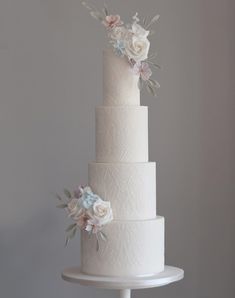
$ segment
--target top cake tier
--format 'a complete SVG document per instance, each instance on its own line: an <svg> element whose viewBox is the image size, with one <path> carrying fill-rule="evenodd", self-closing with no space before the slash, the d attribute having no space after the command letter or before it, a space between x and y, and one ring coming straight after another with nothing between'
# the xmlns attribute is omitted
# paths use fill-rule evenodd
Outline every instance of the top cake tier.
<svg viewBox="0 0 235 298"><path fill-rule="evenodd" d="M103 106L121 106L140 105L140 92L138 86L138 82L139 76L134 74L128 61L126 57L117 57L111 49L107 49L103 51Z"/></svg>

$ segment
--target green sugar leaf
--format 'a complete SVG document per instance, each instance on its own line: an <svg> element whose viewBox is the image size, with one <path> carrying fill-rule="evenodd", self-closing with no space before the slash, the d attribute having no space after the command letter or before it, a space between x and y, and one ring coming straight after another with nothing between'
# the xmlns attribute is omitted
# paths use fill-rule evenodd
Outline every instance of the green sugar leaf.
<svg viewBox="0 0 235 298"><path fill-rule="evenodd" d="M66 237L65 246L66 247L68 245L69 241L69 237Z"/></svg>
<svg viewBox="0 0 235 298"><path fill-rule="evenodd" d="M91 16L100 21L103 21L104 19L103 15L99 12L97 11L90 11Z"/></svg>
<svg viewBox="0 0 235 298"><path fill-rule="evenodd" d="M61 197L59 197L61 196L57 194L55 195L56 197L59 201L63 201Z"/></svg>
<svg viewBox="0 0 235 298"><path fill-rule="evenodd" d="M156 91L154 87L147 81L146 84L147 82L146 87L147 91L153 95L155 98L157 94L156 95Z"/></svg>
<svg viewBox="0 0 235 298"><path fill-rule="evenodd" d="M72 196L69 190L68 189L64 189L64 193L67 198L71 199L72 197Z"/></svg>
<svg viewBox="0 0 235 298"><path fill-rule="evenodd" d="M158 64L154 63L152 63L153 67L158 68L156 69L161 69L161 68Z"/></svg>
<svg viewBox="0 0 235 298"><path fill-rule="evenodd" d="M155 88L160 88L160 85L156 80L150 79L148 80L151 85L157 87Z"/></svg>
<svg viewBox="0 0 235 298"><path fill-rule="evenodd" d="M150 21L146 28L147 29L152 25L158 21L160 17L160 15L155 15Z"/></svg>
<svg viewBox="0 0 235 298"><path fill-rule="evenodd" d="M147 24L147 17L144 17L142 21L143 25L146 26Z"/></svg>
<svg viewBox="0 0 235 298"><path fill-rule="evenodd" d="M139 90L142 90L144 84L142 78L140 77L138 81L138 86Z"/></svg>
<svg viewBox="0 0 235 298"><path fill-rule="evenodd" d="M99 249L99 240L97 238L96 245L96 250L98 253Z"/></svg>
<svg viewBox="0 0 235 298"><path fill-rule="evenodd" d="M67 207L67 204L63 203L64 204L60 204L55 207L59 208L63 209Z"/></svg>
<svg viewBox="0 0 235 298"><path fill-rule="evenodd" d="M101 231L100 230L100 235L102 240L107 241L107 237L105 233Z"/></svg>
<svg viewBox="0 0 235 298"><path fill-rule="evenodd" d="M75 223L70 225L69 225L66 230L66 232L69 232L70 231L78 225Z"/></svg>

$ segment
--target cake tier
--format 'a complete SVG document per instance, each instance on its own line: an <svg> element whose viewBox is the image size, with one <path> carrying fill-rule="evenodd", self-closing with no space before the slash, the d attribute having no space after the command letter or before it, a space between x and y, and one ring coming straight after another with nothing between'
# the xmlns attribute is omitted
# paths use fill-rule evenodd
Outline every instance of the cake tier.
<svg viewBox="0 0 235 298"><path fill-rule="evenodd" d="M135 75L132 71L131 67L126 57L119 57L113 53L114 52L110 49L103 51L103 92L104 92L103 96L104 100L103 101L104 105L112 105L110 106L119 105L140 105L140 92L138 86L138 82L139 76Z"/></svg>
<svg viewBox="0 0 235 298"><path fill-rule="evenodd" d="M99 240L100 248L96 252L96 238L93 234L91 238L84 230L82 233L81 250L82 256L81 254L82 265L81 270L86 274L95 275L118 276L152 275L153 274L158 273L164 270L164 218L159 216L152 220L138 221L114 221L107 225L103 230L107 237L107 241Z"/></svg>
<svg viewBox="0 0 235 298"><path fill-rule="evenodd" d="M155 218L156 216L156 165L153 161L149 163L90 163L88 170L88 182L93 191L103 199L111 202L114 218L120 220L141 220Z"/></svg>
<svg viewBox="0 0 235 298"><path fill-rule="evenodd" d="M148 108L143 106L107 107L104 106L96 108L96 162L148 162Z"/></svg>

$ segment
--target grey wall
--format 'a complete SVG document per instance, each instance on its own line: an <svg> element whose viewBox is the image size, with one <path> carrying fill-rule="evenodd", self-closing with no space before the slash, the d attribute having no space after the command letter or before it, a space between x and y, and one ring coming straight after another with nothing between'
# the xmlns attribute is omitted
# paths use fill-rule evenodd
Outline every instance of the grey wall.
<svg viewBox="0 0 235 298"><path fill-rule="evenodd" d="M117 292L91 289L66 283L60 279L60 271L65 267L79 263L79 238L64 249L64 229L66 221L64 214L55 208L56 202L52 193L87 181L87 163L94 158L94 107L101 102L101 52L105 41L104 32L81 6L78 0L1 0L0 5L0 229L0 297L36 298L89 297L118 297ZM144 93L142 97L142 104L149 105L150 143L150 160L160 160L158 179L158 212L166 217L166 263L185 268L185 280L165 288L134 291L133 297L185 297L231 298L235 296L234 265L235 192L234 188L235 168L235 142L234 138L235 120L235 61L235 20L235 0L142 0L112 1L107 2L126 19L137 11L144 15L151 15L158 11L162 16L151 45L159 51L159 61L164 69L157 74L162 87L157 100ZM96 5L100 7L104 1L98 0Z"/></svg>

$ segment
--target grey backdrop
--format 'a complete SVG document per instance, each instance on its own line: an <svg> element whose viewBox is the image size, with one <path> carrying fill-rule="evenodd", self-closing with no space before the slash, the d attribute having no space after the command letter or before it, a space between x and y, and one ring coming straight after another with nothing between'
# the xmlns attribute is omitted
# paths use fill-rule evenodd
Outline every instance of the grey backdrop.
<svg viewBox="0 0 235 298"><path fill-rule="evenodd" d="M118 297L115 291L96 290L66 283L60 279L60 272L64 267L79 264L79 239L75 240L66 250L63 245L66 220L63 212L55 208L56 202L52 193L87 181L87 163L94 158L94 108L102 101L101 78L101 54L105 41L103 29L88 14L77 0L1 0L0 5L0 229L0 297L37 298L88 297ZM161 84L159 99L154 99L146 93L142 93L142 104L149 106L150 159L161 161L158 176L158 212L166 217L166 263L185 268L185 280L164 288L133 291L133 297L194 298L198 297L219 298L231 298L235 296L234 265L235 192L234 188L235 168L235 142L234 138L235 120L234 86L235 70L235 4L234 0L140 0L106 1L127 20L137 11L146 16L159 12L161 16L156 35L152 39L152 47L158 49L159 61L164 69L156 75ZM97 1L97 6L101 6L104 1Z"/></svg>

